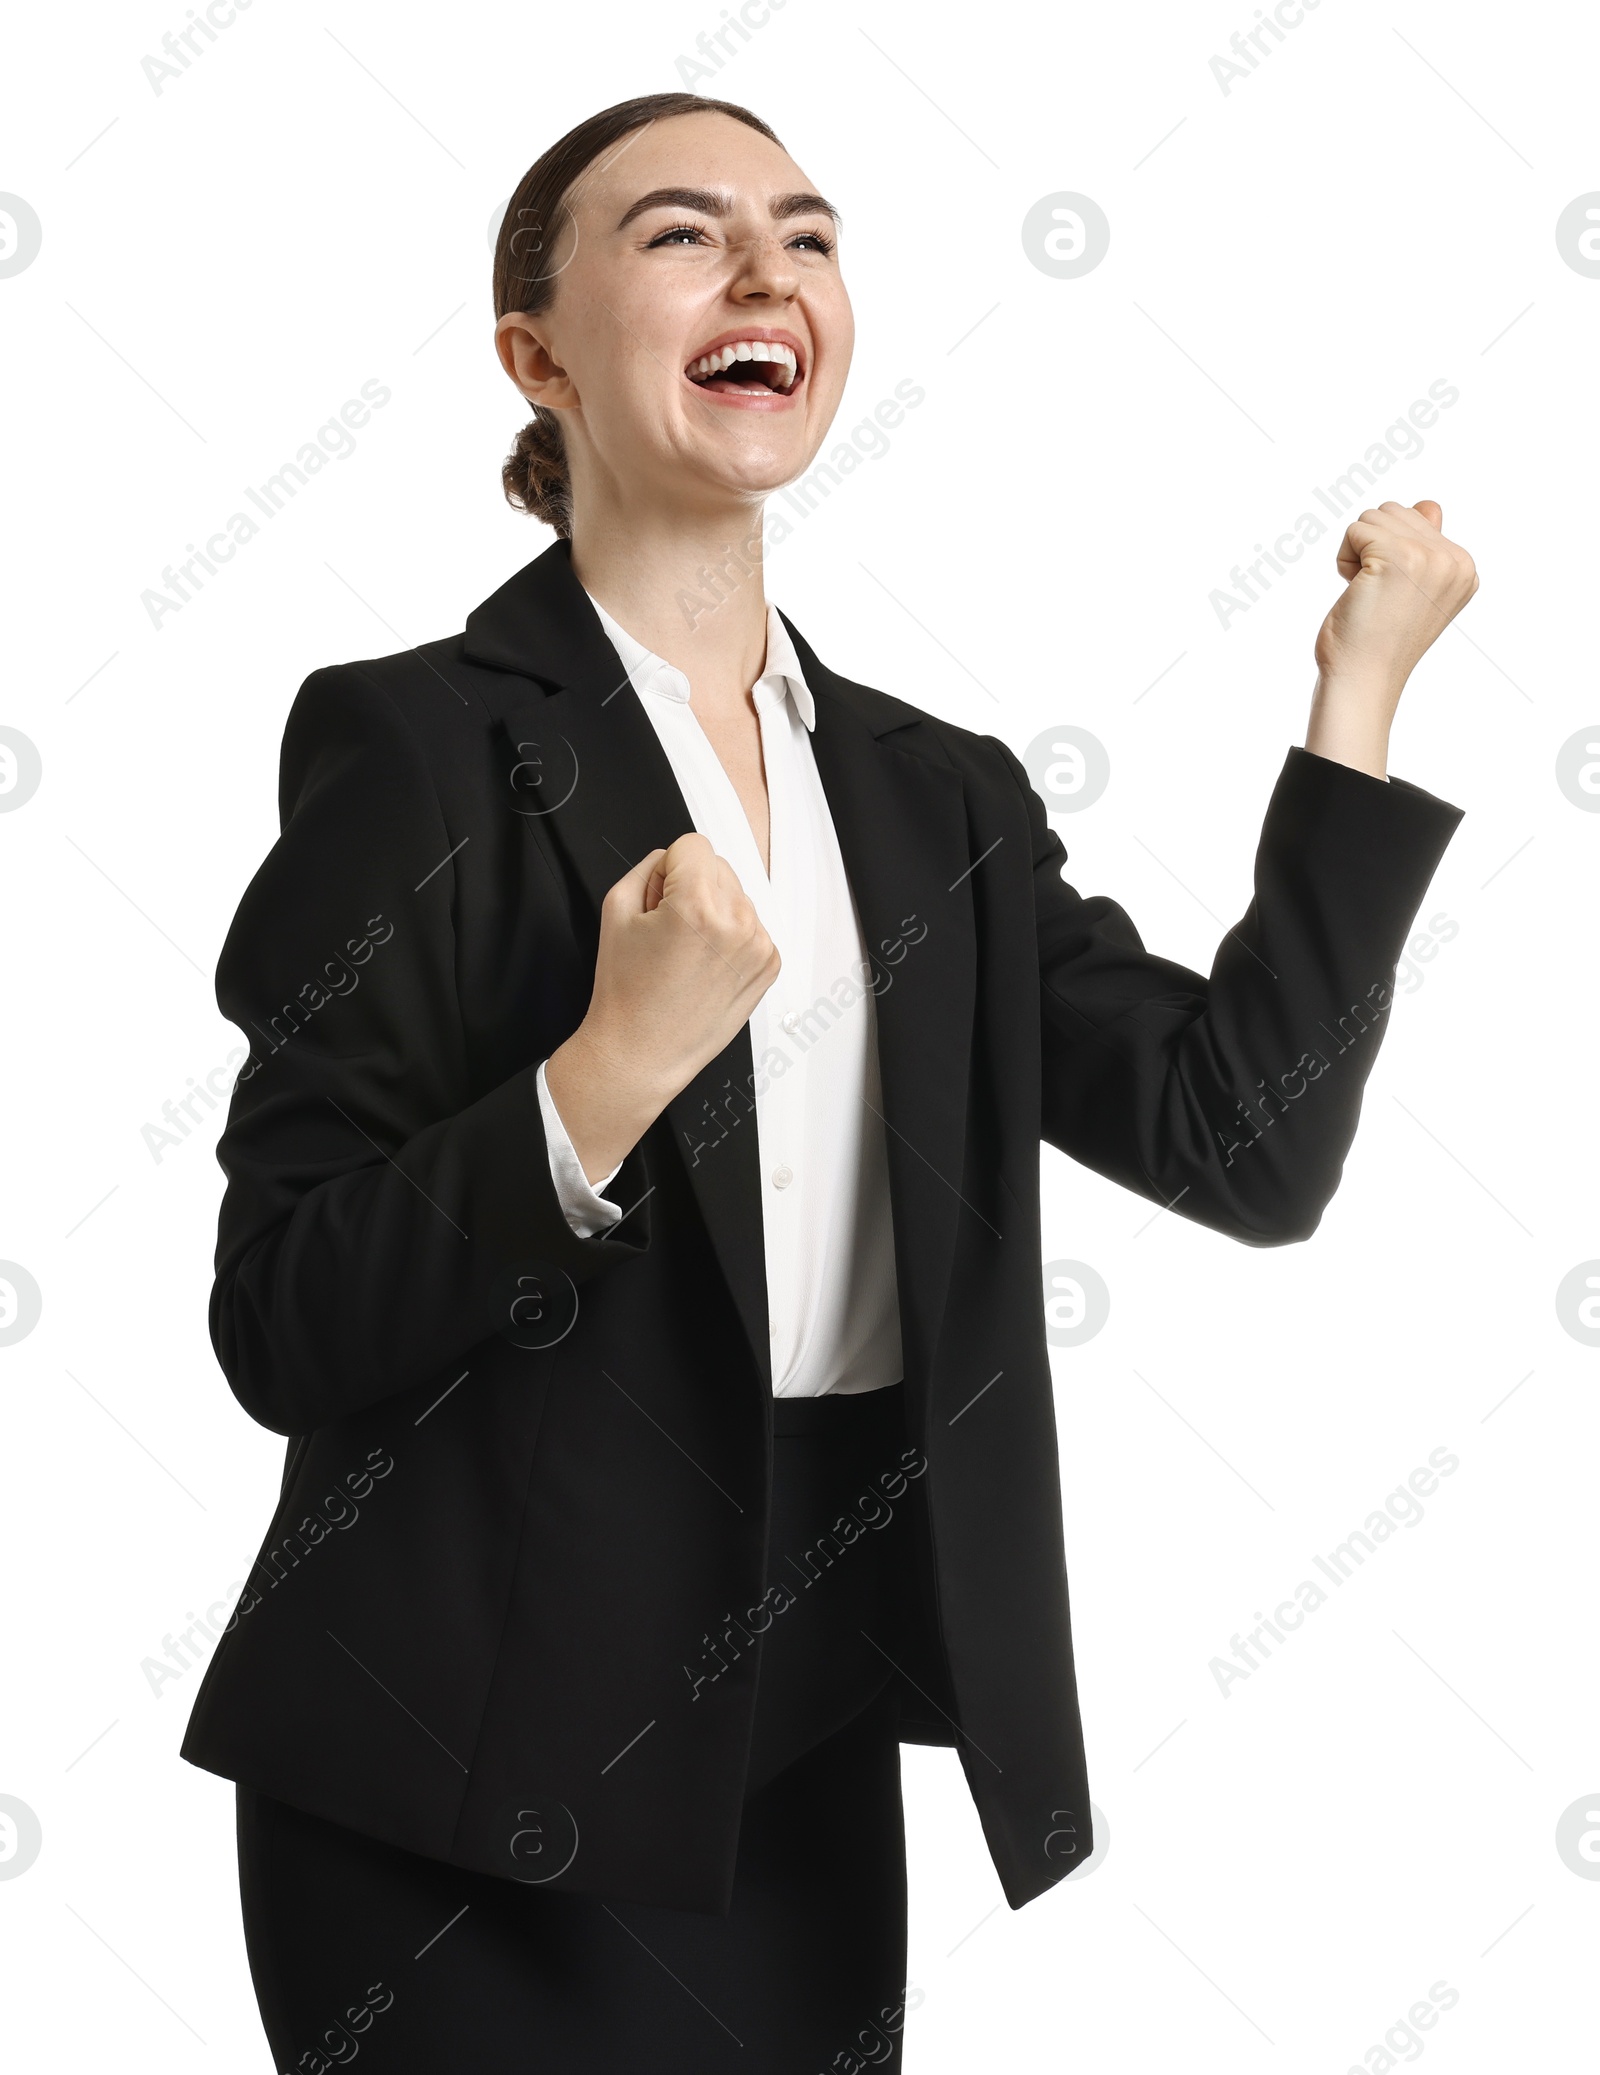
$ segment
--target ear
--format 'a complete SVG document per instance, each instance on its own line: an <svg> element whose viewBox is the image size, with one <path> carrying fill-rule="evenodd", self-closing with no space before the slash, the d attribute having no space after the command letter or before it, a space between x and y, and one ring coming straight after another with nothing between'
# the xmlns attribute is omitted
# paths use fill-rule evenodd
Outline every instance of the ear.
<svg viewBox="0 0 1600 2075"><path fill-rule="evenodd" d="M523 312L507 312L498 319L495 329L496 350L506 374L529 402L557 409L574 407L580 401L569 376L555 361L545 340L543 316Z"/></svg>

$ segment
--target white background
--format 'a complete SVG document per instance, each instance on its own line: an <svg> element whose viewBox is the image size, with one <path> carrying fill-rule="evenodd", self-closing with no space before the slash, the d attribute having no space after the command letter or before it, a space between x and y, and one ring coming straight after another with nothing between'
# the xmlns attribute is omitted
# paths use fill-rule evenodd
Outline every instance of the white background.
<svg viewBox="0 0 1600 2075"><path fill-rule="evenodd" d="M1105 1330L1055 1357L1078 1666L1105 1859L1017 1914L1005 1908L953 1753L908 1749L913 2069L1382 2070L1384 2032L1441 1982L1458 2000L1392 2056L1461 2072L1579 2065L1600 1892L1557 1853L1557 1819L1599 1788L1593 1618L1597 1351L1562 1329L1555 1289L1599 1248L1593 1190L1594 851L1600 829L1555 783L1560 746L1600 721L1593 652L1596 281L1562 261L1556 217L1600 182L1593 111L1600 28L1590 9L1323 0L1226 94L1210 69L1253 5L968 9L790 0L701 88L750 105L840 208L860 336L841 431L910 378L926 401L770 558L768 587L830 665L1023 748L1067 722L1106 745L1112 781L1094 807L1058 817L1077 886L1121 899L1151 946L1201 969L1245 904L1259 818L1288 745L1303 738L1314 632L1336 591L1336 529L1224 631L1209 598L1439 380L1460 394L1376 495L1438 498L1483 587L1407 689L1390 768L1467 810L1422 909L1457 926L1402 982L1344 1183L1310 1245L1252 1251L1167 1216L1046 1152L1045 1258L1090 1263L1112 1292ZM17 2068L266 2070L238 1920L230 1786L176 1758L196 1670L152 1689L143 1661L243 1578L274 1501L283 1448L231 1400L206 1336L219 1114L155 1159L143 1131L236 1047L209 981L236 900L275 836L275 760L286 706L310 669L443 636L551 536L501 501L497 467L523 412L490 351L490 216L549 141L608 102L665 87L723 9L622 1L603 10L258 1L158 95L140 67L187 8L102 4L17 10L7 30L0 183L39 213L41 255L0 285L4 339L6 678L0 720L38 746L44 782L0 827L10 991L0 1252L41 1286L41 1323L0 1355L5 1681L0 1786L43 1824L38 1862L0 1886L0 2042ZM393 394L338 460L157 631L140 599L372 378ZM1439 1448L1460 1466L1295 1635L1224 1697L1211 1666ZM1023 252L1023 215L1059 190L1093 196L1112 224L1108 258L1079 280L1049 278Z"/></svg>

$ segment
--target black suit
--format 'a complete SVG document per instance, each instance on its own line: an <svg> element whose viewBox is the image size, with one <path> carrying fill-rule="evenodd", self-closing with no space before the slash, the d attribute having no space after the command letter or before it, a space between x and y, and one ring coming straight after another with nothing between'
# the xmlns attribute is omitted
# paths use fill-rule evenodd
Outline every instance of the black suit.
<svg viewBox="0 0 1600 2075"><path fill-rule="evenodd" d="M470 614L464 636L312 675L296 699L283 744L280 838L243 899L219 964L218 1001L255 1046L219 1149L226 1175L211 1326L221 1365L244 1408L290 1441L281 1502L241 1607L207 1671L182 1750L186 1758L320 1816L460 1867L505 1874L518 1811L537 1803L574 1852L551 1890L716 1912L730 1894L755 1692L772 1444L762 1214L745 1031L670 1104L606 1192L629 1213L606 1237L577 1239L561 1214L548 1169L533 1069L577 1025L590 997L601 896L643 853L692 827L664 754L558 542ZM1037 1152L1041 1138L1147 1198L1252 1245L1308 1238L1339 1181L1407 929L1461 813L1428 793L1291 749L1266 812L1251 906L1220 947L1210 979L1148 954L1123 910L1063 882L1064 850L1011 750L829 671L790 625L818 709L813 747L879 981L877 1009L910 1433L927 1466L897 1502L916 1507L928 1616L901 1665L901 1738L956 1743L1008 1901L1018 1907L1073 1869L1091 1845L1063 1554L1056 1435L1042 1312Z"/></svg>

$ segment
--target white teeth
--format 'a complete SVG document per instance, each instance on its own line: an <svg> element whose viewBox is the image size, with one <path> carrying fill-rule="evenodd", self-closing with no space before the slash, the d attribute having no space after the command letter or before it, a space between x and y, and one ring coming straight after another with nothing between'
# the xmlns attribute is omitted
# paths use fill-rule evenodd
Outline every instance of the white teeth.
<svg viewBox="0 0 1600 2075"><path fill-rule="evenodd" d="M692 364L689 371L694 378L702 381L740 361L763 361L777 364L784 371L774 386L780 393L791 389L798 377L798 359L793 349L782 343L750 340L736 342L704 356Z"/></svg>

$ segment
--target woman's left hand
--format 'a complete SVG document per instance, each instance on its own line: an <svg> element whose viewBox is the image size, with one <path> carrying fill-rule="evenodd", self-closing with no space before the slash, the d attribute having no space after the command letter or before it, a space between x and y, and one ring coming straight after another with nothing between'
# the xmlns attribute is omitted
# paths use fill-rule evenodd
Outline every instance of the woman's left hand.
<svg viewBox="0 0 1600 2075"><path fill-rule="evenodd" d="M1436 502L1424 499L1412 508L1391 501L1365 511L1346 531L1336 565L1348 584L1321 627L1314 650L1319 672L1306 748L1384 777L1390 724L1411 669L1477 590L1479 579L1470 553L1442 535L1442 510Z"/></svg>

